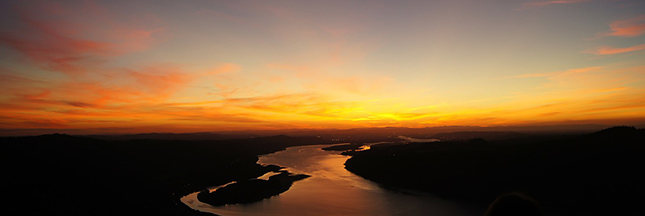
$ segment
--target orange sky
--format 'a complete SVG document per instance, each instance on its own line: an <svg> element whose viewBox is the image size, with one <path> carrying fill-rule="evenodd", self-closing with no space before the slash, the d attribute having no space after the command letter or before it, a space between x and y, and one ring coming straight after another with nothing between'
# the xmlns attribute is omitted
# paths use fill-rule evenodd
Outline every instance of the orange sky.
<svg viewBox="0 0 645 216"><path fill-rule="evenodd" d="M73 129L85 133L186 132L259 129L386 127L427 127L449 125L497 126L518 125L590 124L629 125L645 123L645 2L635 0L557 1L372 1L188 1L184 2L46 1L2 1L0 32L0 129L63 130Z"/></svg>

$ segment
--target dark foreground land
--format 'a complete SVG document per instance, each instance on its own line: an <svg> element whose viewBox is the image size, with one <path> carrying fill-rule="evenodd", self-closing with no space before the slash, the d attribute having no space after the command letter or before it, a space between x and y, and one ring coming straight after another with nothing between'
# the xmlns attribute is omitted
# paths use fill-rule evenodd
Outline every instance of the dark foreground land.
<svg viewBox="0 0 645 216"><path fill-rule="evenodd" d="M259 155L278 151L290 146L326 143L323 139L315 138L278 136L248 139L208 141L179 141L144 139L121 141L112 141L82 137L56 134L30 137L8 137L0 138L0 148L3 201L0 211L4 215L212 215L195 211L182 204L179 199L183 196L207 187L219 185L234 181L242 181L260 176L267 172L276 170L275 166L263 166L256 164Z"/></svg>
<svg viewBox="0 0 645 216"><path fill-rule="evenodd" d="M278 151L290 146L329 143L329 139L277 136L247 139L221 140L209 140L101 139L55 134L29 137L0 137L1 189L5 197L0 212L7 215L211 215L192 210L179 201L182 196L209 187L236 181L241 182L211 193L202 192L198 199L215 205L252 202L284 192L294 182L307 176L284 173L267 180L250 180L271 171L278 171L281 167L256 165L259 155ZM521 192L537 199L548 215L643 215L640 208L645 202L645 177L641 174L645 163L645 130L628 127L617 127L585 135L525 135L498 133L461 133L443 134L444 137L468 137L468 141L451 141L397 145L385 144L373 145L369 151L354 151L360 144L336 146L328 150L348 150L353 157L346 162L346 169L388 187L426 191L447 198L487 205L499 195L508 192ZM474 138L469 135L485 136L487 140Z"/></svg>
<svg viewBox="0 0 645 216"><path fill-rule="evenodd" d="M346 162L346 169L363 177L393 188L421 190L435 194L441 197L483 204L491 203L497 196L510 192L520 192L536 199L542 206L547 215L643 215L645 211L642 207L645 202L645 176L642 171L645 166L645 130L631 127L616 127L590 134L578 136L538 136L489 141L482 139L426 143L415 143L402 145L382 144L372 146L370 150L352 153L353 157Z"/></svg>

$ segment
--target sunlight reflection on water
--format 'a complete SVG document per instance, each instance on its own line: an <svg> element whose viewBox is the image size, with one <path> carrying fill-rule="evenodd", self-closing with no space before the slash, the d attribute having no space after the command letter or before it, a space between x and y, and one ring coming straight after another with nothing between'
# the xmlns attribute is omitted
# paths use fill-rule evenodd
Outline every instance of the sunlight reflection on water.
<svg viewBox="0 0 645 216"><path fill-rule="evenodd" d="M292 147L280 152L260 156L259 164L272 164L285 167L287 171L298 174L307 174L313 176L296 182L287 192L259 202L241 205L230 205L215 207L199 202L196 198L197 192L186 196L181 199L183 203L196 210L224 215L343 215L447 215L464 216L477 215L466 210L457 204L428 195L413 195L384 189L372 182L364 179L344 169L344 163L349 156L340 155L334 151L324 151L320 149L329 145L319 145L315 146L306 146Z"/></svg>

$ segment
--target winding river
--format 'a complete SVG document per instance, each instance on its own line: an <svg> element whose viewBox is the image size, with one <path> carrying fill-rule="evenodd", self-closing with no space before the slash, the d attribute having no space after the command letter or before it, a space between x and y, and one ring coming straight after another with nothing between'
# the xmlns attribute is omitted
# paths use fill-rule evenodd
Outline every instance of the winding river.
<svg viewBox="0 0 645 216"><path fill-rule="evenodd" d="M188 195L181 198L183 203L196 210L225 216L248 215L264 215L268 216L279 215L353 215L357 216L366 215L404 215L467 216L479 215L465 206L452 202L437 198L427 194L415 194L398 192L381 188L377 184L362 178L344 169L344 163L349 156L340 155L335 151L324 151L320 149L329 145L291 147L283 151L260 156L259 163L266 164L273 164L285 167L290 173L311 175L312 177L295 182L289 190L277 196L255 203L240 205L230 205L214 207L197 200L197 192Z"/></svg>

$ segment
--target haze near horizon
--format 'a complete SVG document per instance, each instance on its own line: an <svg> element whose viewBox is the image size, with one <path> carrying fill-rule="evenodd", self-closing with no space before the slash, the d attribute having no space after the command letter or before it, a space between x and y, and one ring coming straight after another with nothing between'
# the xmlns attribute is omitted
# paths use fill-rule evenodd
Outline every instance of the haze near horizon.
<svg viewBox="0 0 645 216"><path fill-rule="evenodd" d="M488 1L237 1L58 1L29 0L0 2L0 129L41 131L77 130L81 133L192 132L236 130L314 129L377 127L431 127L448 125L501 126L579 124L631 125L645 123L645 2L636 0Z"/></svg>

